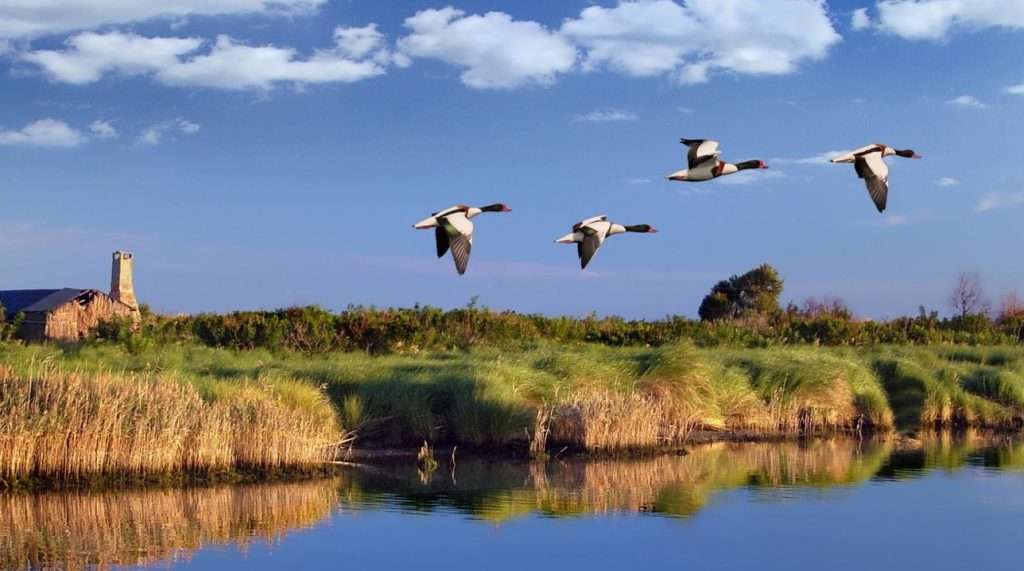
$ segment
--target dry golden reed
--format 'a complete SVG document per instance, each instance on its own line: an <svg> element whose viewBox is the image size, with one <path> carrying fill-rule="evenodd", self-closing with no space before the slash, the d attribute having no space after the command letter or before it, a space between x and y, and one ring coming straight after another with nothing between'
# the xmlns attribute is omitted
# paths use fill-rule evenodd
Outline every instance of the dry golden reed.
<svg viewBox="0 0 1024 571"><path fill-rule="evenodd" d="M266 384L238 382L206 400L192 384L163 377L65 373L52 370L37 374L17 375L10 370L0 370L0 479L9 481L27 477L72 479L99 474L135 475L176 471L205 472L239 468L260 470L308 466L323 461L330 452L328 445L338 439L338 427L328 402L298 405Z"/></svg>

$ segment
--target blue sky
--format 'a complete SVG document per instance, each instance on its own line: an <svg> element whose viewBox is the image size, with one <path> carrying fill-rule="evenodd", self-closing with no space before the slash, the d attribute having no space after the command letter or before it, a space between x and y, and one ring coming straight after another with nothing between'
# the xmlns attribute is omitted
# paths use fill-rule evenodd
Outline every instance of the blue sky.
<svg viewBox="0 0 1024 571"><path fill-rule="evenodd" d="M991 298L1023 286L1024 192L1020 137L1024 123L1024 0L819 1L813 0L650 0L642 2L376 2L368 0L216 0L204 1L0 0L0 288L107 287L110 251L135 251L137 294L157 310L190 312L314 303L335 309L351 304L460 306L475 294L490 307L556 314L692 315L714 281L768 261L786 278L785 300L827 295L843 297L860 315L882 317L915 312L919 304L946 311L945 297L959 270L979 271ZM410 224L451 203L486 204L507 201L514 212L480 216L469 273L459 278L449 259L435 259L431 233L413 231ZM879 216L850 166L822 164L825 154L877 141L920 152L924 161L893 159L889 210ZM719 139L725 160L764 159L772 168L697 185L662 180L683 164L680 136ZM597 213L626 224L650 223L660 234L614 236L583 273L572 248L551 243L574 222Z"/></svg>

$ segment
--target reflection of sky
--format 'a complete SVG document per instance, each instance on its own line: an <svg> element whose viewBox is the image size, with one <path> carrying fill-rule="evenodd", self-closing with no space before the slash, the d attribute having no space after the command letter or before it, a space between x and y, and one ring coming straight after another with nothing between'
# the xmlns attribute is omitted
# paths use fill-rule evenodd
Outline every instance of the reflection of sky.
<svg viewBox="0 0 1024 571"><path fill-rule="evenodd" d="M249 569L443 569L447 571L509 569L789 569L1006 569L1019 563L1024 540L1024 479L1018 474L987 474L974 467L952 474L936 473L906 481L876 481L832 491L793 494L781 501L756 501L764 492L745 489L723 493L693 517L686 519L625 515L557 519L529 516L496 526L442 510L428 515L378 511L339 514L311 530L291 532L278 546L254 545L243 553L222 547L200 550L180 569L223 569L237 566Z"/></svg>

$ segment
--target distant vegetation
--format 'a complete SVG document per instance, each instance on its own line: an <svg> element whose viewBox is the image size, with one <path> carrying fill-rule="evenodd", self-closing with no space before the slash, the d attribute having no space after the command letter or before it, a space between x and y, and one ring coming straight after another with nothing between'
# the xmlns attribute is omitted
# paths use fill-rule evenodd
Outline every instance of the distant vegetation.
<svg viewBox="0 0 1024 571"><path fill-rule="evenodd" d="M210 346L245 350L257 348L313 354L340 351L358 351L372 354L460 349L483 346L503 348L529 347L544 342L602 344L612 346L658 346L688 340L700 347L762 347L805 344L835 346L963 344L968 345L1003 345L1024 342L1024 306L1013 292L1005 297L998 312L992 311L976 274L961 274L948 300L953 317L940 317L938 312L919 308L918 315L879 321L857 319L843 301L836 298L808 299L802 304L780 305L784 284L777 270L766 264L716 283L699 306L700 321L674 316L656 320L628 320L617 317L553 317L479 308L474 298L465 308L445 311L436 308L384 309L353 307L335 314L317 307L299 307L269 311L252 311L172 317L148 314L140 331L129 331L115 323L98 331L99 337L146 345L195 341Z"/></svg>
<svg viewBox="0 0 1024 571"><path fill-rule="evenodd" d="M700 305L700 321L672 315L658 320L629 320L617 317L558 317L493 310L478 306L474 298L465 308L450 310L419 306L407 309L352 307L337 313L313 306L263 311L240 311L223 314L206 313L186 316L161 316L145 309L141 327L126 319L101 324L94 335L96 339L121 343L136 352L157 346L190 343L241 350L261 349L317 354L354 351L370 353L464 350L474 347L521 348L548 342L618 346L658 346L689 340L699 347L762 347L803 344L841 346L961 344L968 345L1007 345L1024 341L1024 306L1012 292L1005 297L998 312L992 311L976 274L961 274L949 299L952 317L940 317L938 312L920 307L917 315L878 321L858 319L842 300L830 298L780 306L783 282L776 269L764 264L748 272L716 283ZM0 307L0 340L13 338L20 316L5 318Z"/></svg>

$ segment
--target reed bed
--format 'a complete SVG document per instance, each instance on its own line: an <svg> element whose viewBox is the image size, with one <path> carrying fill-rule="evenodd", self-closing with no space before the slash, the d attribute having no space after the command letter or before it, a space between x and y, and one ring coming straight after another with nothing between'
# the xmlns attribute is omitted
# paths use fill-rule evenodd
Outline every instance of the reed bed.
<svg viewBox="0 0 1024 571"><path fill-rule="evenodd" d="M108 569L116 565L141 565L163 560L180 560L207 544L229 544L243 547L255 541L276 542L290 530L312 526L327 518L339 499L336 480L323 480L292 483L101 493L0 494L0 568L15 571L34 569Z"/></svg>
<svg viewBox="0 0 1024 571"><path fill-rule="evenodd" d="M314 458L318 451L303 438L279 438L281 432L327 435L329 423L335 439L341 425L360 447L418 447L424 442L493 449L516 448L539 455L565 448L605 452L679 447L697 431L772 438L946 428L1019 429L1024 423L1024 347L921 347L887 346L867 348L781 347L758 349L711 349L684 342L649 348L543 344L507 351L491 348L462 351L392 353L384 355L339 352L312 356L256 350L236 351L186 344L132 353L113 343L68 347L0 344L0 359L22 373L34 363L52 363L84 377L104 377L114 362L129 376L145 379L173 376L180 384L193 385L208 408L234 407L228 428L220 428L211 419L208 432L232 430L245 435L244 441L229 446L215 437L207 448L190 446L191 454L221 458L230 448L231 464L274 466L291 457ZM305 411L305 416L278 415L274 398L287 394L294 410ZM296 418L314 418L306 428L295 426ZM141 438L159 426L138 431ZM266 389L278 396L263 399Z"/></svg>
<svg viewBox="0 0 1024 571"><path fill-rule="evenodd" d="M98 475L135 476L176 472L211 472L237 469L266 470L307 467L322 462L331 453L327 446L338 439L339 428L329 401L307 385L282 383L235 382L228 385L211 381L200 386L165 375L116 375L105 373L64 372L47 367L35 372L16 373L11 367L0 368L0 480L10 482L33 477L71 481Z"/></svg>

